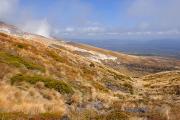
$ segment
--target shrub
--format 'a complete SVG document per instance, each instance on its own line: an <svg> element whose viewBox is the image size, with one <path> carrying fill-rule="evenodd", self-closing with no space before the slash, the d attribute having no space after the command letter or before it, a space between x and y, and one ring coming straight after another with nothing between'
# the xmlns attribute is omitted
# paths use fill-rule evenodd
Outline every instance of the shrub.
<svg viewBox="0 0 180 120"><path fill-rule="evenodd" d="M38 70L44 72L45 72L45 68L42 66L34 63L30 61L28 61L18 56L13 55L6 52L0 52L0 62L1 62L12 65L16 67L21 67L23 64L27 69L34 70Z"/></svg>
<svg viewBox="0 0 180 120"><path fill-rule="evenodd" d="M51 78L46 78L42 76L36 76L38 75L32 76L25 75L19 74L16 75L11 78L11 84L13 84L25 81L26 82L30 83L31 84L35 84L39 82L43 82L45 86L46 87L52 89L54 89L62 94L73 94L74 92L71 86L67 84L63 81L57 80L55 80Z"/></svg>
<svg viewBox="0 0 180 120"><path fill-rule="evenodd" d="M16 57L10 54L4 52L0 52L0 61L4 63L13 65L17 67L21 66L21 61L19 57Z"/></svg>
<svg viewBox="0 0 180 120"><path fill-rule="evenodd" d="M23 44L18 44L17 47L21 49L25 48L25 45Z"/></svg>
<svg viewBox="0 0 180 120"><path fill-rule="evenodd" d="M90 63L89 67L90 66L91 67L95 67L95 64L94 63Z"/></svg>

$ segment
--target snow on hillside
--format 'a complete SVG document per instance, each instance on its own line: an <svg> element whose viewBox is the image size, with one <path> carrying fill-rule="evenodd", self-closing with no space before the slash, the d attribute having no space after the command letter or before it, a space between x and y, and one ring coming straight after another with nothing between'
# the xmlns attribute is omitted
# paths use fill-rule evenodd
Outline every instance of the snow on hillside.
<svg viewBox="0 0 180 120"><path fill-rule="evenodd" d="M9 29L5 27L0 27L0 32L6 33L10 34L11 33Z"/></svg>
<svg viewBox="0 0 180 120"><path fill-rule="evenodd" d="M95 52L97 51L92 51L79 48L71 45L63 44L62 45L67 48L68 48L73 51L83 52L84 53L88 53L88 56L86 56L87 58L93 61L101 63L100 62L103 60L110 60L114 61L118 58L113 56L103 54L101 53Z"/></svg>

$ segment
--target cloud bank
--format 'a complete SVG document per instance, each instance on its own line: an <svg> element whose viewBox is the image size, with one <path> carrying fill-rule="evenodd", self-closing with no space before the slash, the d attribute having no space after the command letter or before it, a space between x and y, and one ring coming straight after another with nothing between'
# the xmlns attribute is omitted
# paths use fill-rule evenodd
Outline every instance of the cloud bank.
<svg viewBox="0 0 180 120"><path fill-rule="evenodd" d="M161 29L176 28L180 28L180 15L179 13L180 9L179 4L180 6L180 0L134 0L134 1L130 7L129 6L128 11L129 19L139 20L138 21L139 25L142 26L144 25L145 29L156 29L160 28Z"/></svg>
<svg viewBox="0 0 180 120"><path fill-rule="evenodd" d="M19 0L0 0L0 18L2 19L6 19L8 17L13 14L14 10L16 10L16 8L18 4Z"/></svg>
<svg viewBox="0 0 180 120"><path fill-rule="evenodd" d="M24 31L28 31L28 32L40 35L47 37L50 37L51 30L51 26L49 24L46 19L42 19L42 20L27 21L23 26L24 27L22 27Z"/></svg>
<svg viewBox="0 0 180 120"><path fill-rule="evenodd" d="M51 27L46 18L43 18L39 19L32 16L29 13L33 11L30 9L25 9L24 11L20 9L18 9L20 2L20 0L0 0L0 20L7 22L9 22L13 24L15 24L23 30L27 32L28 32L40 35L47 37L50 37L51 31Z"/></svg>
<svg viewBox="0 0 180 120"><path fill-rule="evenodd" d="M0 0L0 20L11 23L16 25L25 31L49 37L53 36L67 38L103 38L130 38L150 38L173 37L180 37L180 13L179 15L180 7L180 0L141 0L125 1L127 2L126 6L117 5L105 8L104 10L100 9L104 4L108 4L108 0L103 2L105 3L97 5L96 2L91 1L77 0L60 0L54 1L48 0L45 2L52 3L47 6L43 6L45 1L41 0L37 1L33 1L29 4L22 4L22 0ZM110 13L113 15L106 15L107 10L114 9L111 7L118 7ZM122 4L123 1L115 0L117 3ZM117 15L121 15L118 19ZM110 20L109 17L113 17Z"/></svg>

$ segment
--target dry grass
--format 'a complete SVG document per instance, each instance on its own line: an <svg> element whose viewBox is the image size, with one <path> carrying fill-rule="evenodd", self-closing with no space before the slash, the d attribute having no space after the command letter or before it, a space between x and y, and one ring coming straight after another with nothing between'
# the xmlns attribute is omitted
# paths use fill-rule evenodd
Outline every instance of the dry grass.
<svg viewBox="0 0 180 120"><path fill-rule="evenodd" d="M166 119L170 116L172 119L179 107L177 103L179 92L179 72L170 72L151 75L135 79L128 76L130 72L135 73L136 71L139 75L143 75L138 70L145 70L145 74L149 73L148 70L156 69L156 65L161 68L169 67L173 64L178 67L180 63L176 61L164 60L160 58L153 58L134 56L116 53L114 52L87 46L78 46L85 49L96 51L101 53L118 57L120 61L121 65L119 66L115 63L109 64L96 63L81 55L74 54L71 49L71 47L64 48L60 42L47 40L48 39L38 36L28 40L0 33L0 82L0 119L2 118L15 117L13 113L22 113L22 117L27 119L28 115L38 115L36 119L40 119L44 116L51 118L67 114L71 118L79 120L100 119L98 120L129 119L127 118L136 119L142 118L147 119L149 115L153 119ZM128 107L143 107L145 106L149 108L150 112L143 114L142 112L138 113L134 113L123 111L123 108ZM174 106L170 105L168 109L155 107L163 105L166 103L174 104ZM169 112L167 116L163 111L155 113L153 112L157 110L162 109ZM61 47L52 46L52 44L56 44ZM123 71L124 75L117 71L116 70ZM115 69L114 67L119 67L122 69ZM13 85L13 86L9 84L10 81ZM99 106L103 108L98 109Z"/></svg>
<svg viewBox="0 0 180 120"><path fill-rule="evenodd" d="M53 99L50 100L44 97L38 90L34 88L30 88L29 90L25 91L17 88L13 86L9 85L5 83L1 83L0 88L1 89L0 94L0 103L1 109L0 107L0 112L22 112L26 114L30 114L49 113L58 113L62 115L63 114L66 112L66 108L65 106L62 98L61 95L55 92L56 96L53 96ZM48 90L46 91L50 91L47 93L43 93L46 94L52 95L55 93L52 91Z"/></svg>

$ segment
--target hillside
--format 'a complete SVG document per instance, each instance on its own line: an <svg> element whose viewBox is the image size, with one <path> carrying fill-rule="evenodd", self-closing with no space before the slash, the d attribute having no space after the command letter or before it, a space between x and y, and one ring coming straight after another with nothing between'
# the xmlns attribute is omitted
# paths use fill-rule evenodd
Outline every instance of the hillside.
<svg viewBox="0 0 180 120"><path fill-rule="evenodd" d="M107 120L133 120L140 119L159 120L170 119L175 120L179 118L178 114L180 106L179 101L180 61L174 59L155 57L150 57L129 55L106 50L82 44L65 42L28 33L23 32L15 27L4 23L0 23L0 71L0 119L5 119L9 120L16 119L33 119L68 120L88 120L92 119Z"/></svg>
<svg viewBox="0 0 180 120"><path fill-rule="evenodd" d="M154 56L140 56L130 55L112 51L107 50L90 46L88 45L81 44L79 43L67 42L67 43L76 47L80 48L82 49L75 49L74 52L75 53L89 58L95 61L99 60L97 61L102 63L122 73L129 75L133 77L138 77L149 74L150 73L155 73L163 71L179 70L180 68L180 60L178 60L171 58L166 58ZM104 57L104 55L106 55L105 58L107 59L102 59ZM101 59L98 59L99 56ZM93 52L96 51L97 53ZM109 56L109 58L107 57L106 56Z"/></svg>

